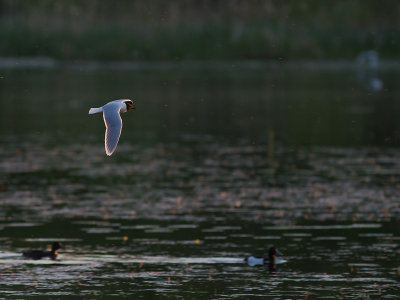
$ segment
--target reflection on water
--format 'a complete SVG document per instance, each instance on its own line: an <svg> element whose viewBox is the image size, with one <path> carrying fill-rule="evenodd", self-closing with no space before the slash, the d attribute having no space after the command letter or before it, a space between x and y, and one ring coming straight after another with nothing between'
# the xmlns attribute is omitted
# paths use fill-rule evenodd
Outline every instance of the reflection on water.
<svg viewBox="0 0 400 300"><path fill-rule="evenodd" d="M395 298L399 291L400 219L399 183L400 151L398 145L395 90L371 94L358 89L354 72L313 70L299 74L292 70L269 72L258 71L236 72L204 70L195 74L160 71L117 71L111 76L101 71L19 71L7 71L0 83L2 95L0 165L0 297L23 298L33 295L51 297L82 295L89 297L126 296L149 299L160 297L197 299L246 298L253 296L276 298L342 298L361 299L369 297ZM100 121L88 118L86 110L101 99L107 100L132 95L137 99L138 112L126 121L119 147L113 157L105 157L102 141L104 131ZM287 261L276 274L269 274L267 267L249 267L242 259L248 255L264 255L271 245L277 245ZM67 247L60 250L59 260L26 261L20 255L24 250L45 248L54 241L61 241Z"/></svg>

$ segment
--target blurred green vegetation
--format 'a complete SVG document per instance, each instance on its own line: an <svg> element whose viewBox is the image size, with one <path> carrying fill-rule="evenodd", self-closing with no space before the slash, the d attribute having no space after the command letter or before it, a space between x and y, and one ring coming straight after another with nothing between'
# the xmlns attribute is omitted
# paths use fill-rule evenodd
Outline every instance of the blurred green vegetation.
<svg viewBox="0 0 400 300"><path fill-rule="evenodd" d="M82 59L97 60L169 60L216 59L220 60L275 59L352 59L361 51L375 48L384 58L397 58L400 51L400 3L395 0L380 0L327 1L323 0L303 1L294 0L286 1L235 0L230 1L214 0L171 0L133 1L123 0L114 1L98 0L85 1L71 0L37 0L33 1L15 0L0 0L0 56L46 56L64 60Z"/></svg>

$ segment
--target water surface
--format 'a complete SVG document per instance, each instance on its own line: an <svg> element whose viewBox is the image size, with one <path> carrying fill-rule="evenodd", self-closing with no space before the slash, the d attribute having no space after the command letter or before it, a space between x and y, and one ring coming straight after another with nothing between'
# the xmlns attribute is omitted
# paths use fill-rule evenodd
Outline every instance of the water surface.
<svg viewBox="0 0 400 300"><path fill-rule="evenodd" d="M9 299L32 298L66 298L72 295L89 297L117 297L191 299L243 299L257 297L296 299L360 299L371 298L396 299L400 290L400 212L399 189L400 185L399 110L397 79L400 71L388 68L373 73L384 83L381 91L371 90L365 77L352 67L342 69L289 67L257 68L231 65L223 68L145 68L131 69L101 68L11 69L1 71L0 87L2 109L0 113L0 297ZM104 127L101 116L88 116L87 111L112 99L125 97L136 98L137 110L123 115L124 126L120 144L113 156L106 158L103 145ZM249 267L242 259L249 254L263 255L271 245L277 246L288 262L271 275L265 267ZM33 248L44 248L56 240L65 245L57 261L44 260L36 261L21 259L20 252Z"/></svg>

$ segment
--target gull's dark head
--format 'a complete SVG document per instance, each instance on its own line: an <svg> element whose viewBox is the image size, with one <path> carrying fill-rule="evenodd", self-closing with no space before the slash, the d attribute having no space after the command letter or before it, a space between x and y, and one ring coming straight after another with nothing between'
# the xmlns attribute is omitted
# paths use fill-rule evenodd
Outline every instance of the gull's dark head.
<svg viewBox="0 0 400 300"><path fill-rule="evenodd" d="M135 105L134 101L129 99L125 99L127 100L124 100L124 102L126 105L127 111L132 110L136 108Z"/></svg>

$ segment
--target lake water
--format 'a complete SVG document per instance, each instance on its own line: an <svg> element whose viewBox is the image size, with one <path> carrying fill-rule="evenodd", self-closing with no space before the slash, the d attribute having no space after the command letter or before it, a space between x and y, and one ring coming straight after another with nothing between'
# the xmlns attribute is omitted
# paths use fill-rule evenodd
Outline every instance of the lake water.
<svg viewBox="0 0 400 300"><path fill-rule="evenodd" d="M147 65L129 68L85 66L75 65L71 67L5 69L0 72L0 299L44 298L54 299L78 296L89 299L101 298L160 299L398 299L400 291L400 89L398 83L400 69L388 67L372 71L346 66L301 64L289 65L226 64L213 66ZM104 124L101 116L87 114L88 109L118 98L135 98L137 109L123 115L124 126L119 146L113 156L106 157L104 149ZM242 259L249 254L264 255L272 244L279 248L287 261L273 274L265 267L250 267ZM57 261L23 259L20 254L25 250L48 247L54 240L64 244Z"/></svg>

